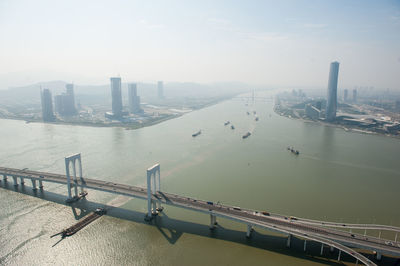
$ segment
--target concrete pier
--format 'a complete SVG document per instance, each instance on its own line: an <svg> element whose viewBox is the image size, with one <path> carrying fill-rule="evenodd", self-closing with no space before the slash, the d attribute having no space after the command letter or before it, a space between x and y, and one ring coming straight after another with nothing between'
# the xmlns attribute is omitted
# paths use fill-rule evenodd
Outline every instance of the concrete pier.
<svg viewBox="0 0 400 266"><path fill-rule="evenodd" d="M210 230L214 230L215 229L217 224L216 220L216 216L212 214L210 214L210 227L209 225Z"/></svg>
<svg viewBox="0 0 400 266"><path fill-rule="evenodd" d="M248 224L247 227L246 237L249 238L251 237L251 234L253 230L252 226Z"/></svg>
<svg viewBox="0 0 400 266"><path fill-rule="evenodd" d="M12 176L14 182L14 186L18 186L19 185L18 182L17 176Z"/></svg>
<svg viewBox="0 0 400 266"><path fill-rule="evenodd" d="M322 256L323 255L323 251L324 245L322 242L321 246L320 255Z"/></svg>
<svg viewBox="0 0 400 266"><path fill-rule="evenodd" d="M305 238L304 243L304 247L303 248L305 252L306 250L307 240Z"/></svg>
<svg viewBox="0 0 400 266"><path fill-rule="evenodd" d="M291 240L292 236L293 235L289 234L287 240L286 245L289 249L291 245Z"/></svg>
<svg viewBox="0 0 400 266"><path fill-rule="evenodd" d="M36 184L36 180L35 179L31 179L32 185L32 190L37 190Z"/></svg>

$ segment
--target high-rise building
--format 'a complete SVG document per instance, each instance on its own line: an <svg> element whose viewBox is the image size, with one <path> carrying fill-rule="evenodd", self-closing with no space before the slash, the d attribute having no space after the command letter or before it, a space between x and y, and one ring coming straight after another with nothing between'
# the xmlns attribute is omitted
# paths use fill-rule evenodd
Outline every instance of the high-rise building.
<svg viewBox="0 0 400 266"><path fill-rule="evenodd" d="M66 84L66 93L62 93L61 95L56 95L55 98L55 108L56 112L62 116L68 116L75 115L77 111L76 111L74 95L73 84Z"/></svg>
<svg viewBox="0 0 400 266"><path fill-rule="evenodd" d="M343 98L344 102L348 102L348 89L344 89L344 94Z"/></svg>
<svg viewBox="0 0 400 266"><path fill-rule="evenodd" d="M357 89L353 89L353 102L356 103L357 101Z"/></svg>
<svg viewBox="0 0 400 266"><path fill-rule="evenodd" d="M158 81L157 85L158 93L158 98L162 99L163 97L164 99L164 94L163 81Z"/></svg>
<svg viewBox="0 0 400 266"><path fill-rule="evenodd" d="M114 117L117 118L122 117L122 104L121 85L121 78L119 77L112 77L111 79L110 77L111 84L112 104L112 112Z"/></svg>
<svg viewBox="0 0 400 266"><path fill-rule="evenodd" d="M74 86L71 82L70 84L66 84L66 95L68 96L68 100L67 109L66 111L71 114L75 114L76 112L75 100L74 93Z"/></svg>
<svg viewBox="0 0 400 266"><path fill-rule="evenodd" d="M326 119L327 121L331 121L335 119L336 118L337 102L337 90L338 80L339 62L332 62L330 65L330 69L328 85L327 99L326 114Z"/></svg>
<svg viewBox="0 0 400 266"><path fill-rule="evenodd" d="M142 112L142 110L140 107L140 96L137 95L137 84L135 83L132 83L128 84L128 90L129 104L129 108L130 112L136 114Z"/></svg>
<svg viewBox="0 0 400 266"><path fill-rule="evenodd" d="M42 111L42 115L43 121L47 122L51 122L55 121L55 117L53 112L52 97L51 93L49 89L43 89L45 90L41 90L41 97Z"/></svg>

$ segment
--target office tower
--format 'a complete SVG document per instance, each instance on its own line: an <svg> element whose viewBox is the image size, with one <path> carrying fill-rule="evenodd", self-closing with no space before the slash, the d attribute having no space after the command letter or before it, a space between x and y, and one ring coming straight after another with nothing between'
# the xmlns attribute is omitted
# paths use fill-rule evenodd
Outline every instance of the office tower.
<svg viewBox="0 0 400 266"><path fill-rule="evenodd" d="M112 104L112 111L114 118L117 118L122 117L122 105L121 86L121 78L119 77L112 77L111 79L110 77L111 84Z"/></svg>
<svg viewBox="0 0 400 266"><path fill-rule="evenodd" d="M348 89L346 89L344 90L344 94L343 98L344 102L347 102L348 100Z"/></svg>
<svg viewBox="0 0 400 266"><path fill-rule="evenodd" d="M51 93L49 89L45 89L42 91L41 89L41 97L42 111L42 115L43 121L47 122L51 122L55 121L55 117L53 111L52 101L52 97Z"/></svg>
<svg viewBox="0 0 400 266"><path fill-rule="evenodd" d="M353 102L356 103L357 101L357 89L353 89Z"/></svg>
<svg viewBox="0 0 400 266"><path fill-rule="evenodd" d="M326 112L326 119L327 121L331 121L335 119L336 115L337 105L337 88L338 80L339 62L332 62L330 66L329 80L328 83L327 101Z"/></svg>
<svg viewBox="0 0 400 266"><path fill-rule="evenodd" d="M66 113L69 114L76 114L75 100L74 93L74 85L72 84L66 84L66 96L67 94L66 102L67 100L66 109Z"/></svg>
<svg viewBox="0 0 400 266"><path fill-rule="evenodd" d="M141 112L142 111L140 107L140 96L137 95L137 84L135 83L132 83L128 84L128 90L129 104L129 108L130 112L136 114Z"/></svg>
<svg viewBox="0 0 400 266"><path fill-rule="evenodd" d="M71 116L76 114L75 100L74 97L73 84L66 84L66 93L62 93L61 95L56 95L55 98L55 109L58 114L62 116Z"/></svg>
<svg viewBox="0 0 400 266"><path fill-rule="evenodd" d="M158 91L158 98L162 99L163 98L164 98L163 83L163 81L158 81L157 87Z"/></svg>

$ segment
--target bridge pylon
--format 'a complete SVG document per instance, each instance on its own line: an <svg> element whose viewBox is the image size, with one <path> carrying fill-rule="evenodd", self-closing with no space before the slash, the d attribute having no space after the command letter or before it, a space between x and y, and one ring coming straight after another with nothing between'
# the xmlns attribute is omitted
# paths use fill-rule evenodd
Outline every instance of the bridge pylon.
<svg viewBox="0 0 400 266"><path fill-rule="evenodd" d="M164 209L161 205L161 199L159 195L155 195L158 193L156 192L161 192L160 179L160 164L155 164L155 165L147 169L147 194L148 208L145 218L146 221L151 221L152 217L156 215ZM152 197L155 196L159 199L157 200L153 200Z"/></svg>
<svg viewBox="0 0 400 266"><path fill-rule="evenodd" d="M78 199L78 184L77 173L76 164L78 161L79 169L79 178L81 182L81 185L83 184L82 164L81 161L81 153L73 155L66 157L65 158L65 163L66 169L67 183L68 195L67 202L70 202L74 200L74 199ZM73 180L73 184L71 181L70 164L72 165ZM71 190L73 186L74 190L74 197L72 197L72 195ZM83 191L83 186L81 187L81 194Z"/></svg>

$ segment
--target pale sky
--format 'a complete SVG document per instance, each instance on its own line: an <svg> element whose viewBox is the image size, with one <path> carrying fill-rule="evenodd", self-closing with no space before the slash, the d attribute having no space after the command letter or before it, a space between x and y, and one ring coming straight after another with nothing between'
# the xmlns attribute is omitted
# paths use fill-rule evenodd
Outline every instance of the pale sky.
<svg viewBox="0 0 400 266"><path fill-rule="evenodd" d="M340 61L339 87L370 86L385 88L400 89L400 1L337 0L333 1L220 1L216 0L208 1L114 1L0 0L0 89L48 80L63 80L80 84L107 84L111 76L120 75L124 81L154 82L158 80L207 83L223 81L237 81L268 86L306 86L327 87L330 61Z"/></svg>

